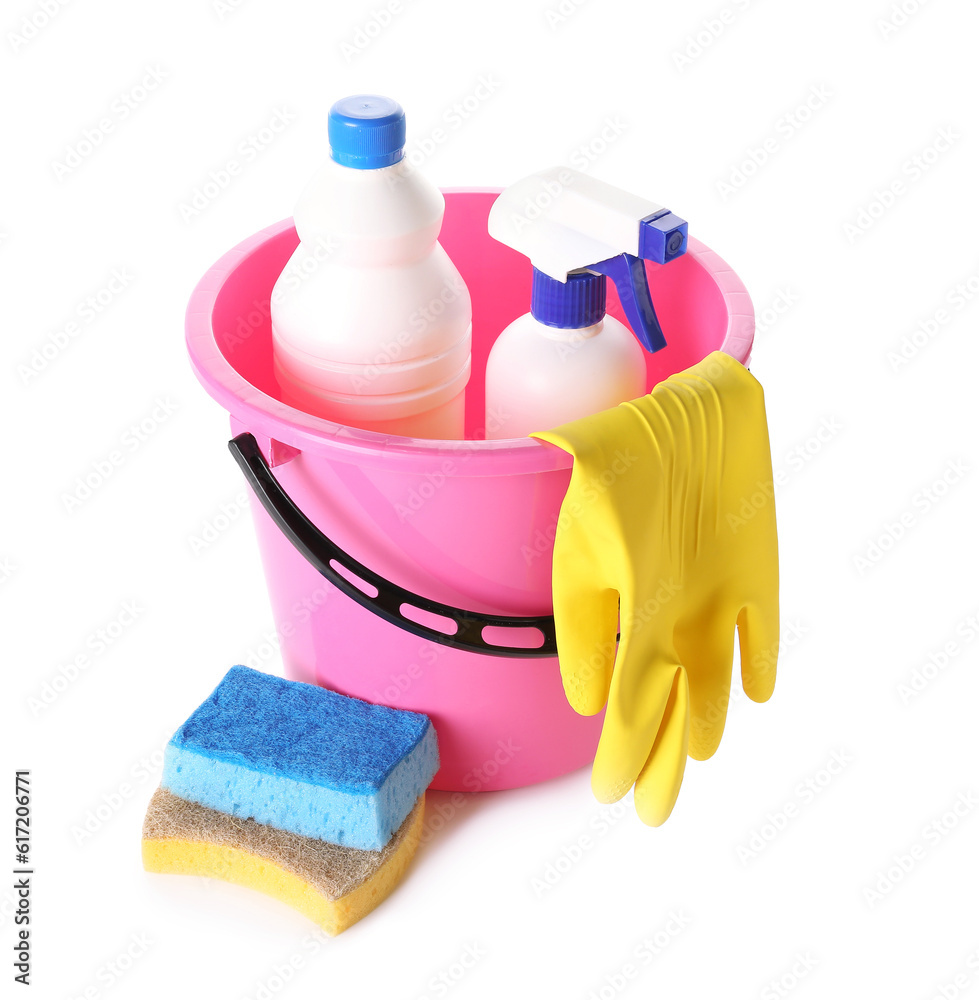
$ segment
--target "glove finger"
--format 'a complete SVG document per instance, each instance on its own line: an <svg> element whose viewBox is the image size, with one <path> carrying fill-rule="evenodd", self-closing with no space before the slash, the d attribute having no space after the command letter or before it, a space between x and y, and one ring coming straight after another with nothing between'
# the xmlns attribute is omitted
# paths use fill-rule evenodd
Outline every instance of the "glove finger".
<svg viewBox="0 0 979 1000"><path fill-rule="evenodd" d="M616 649L618 626L619 600L617 591L597 583L601 572L600 557L583 533L579 520L572 518L566 523L561 521L555 539L552 569L552 598L559 663L566 697L573 709L581 715L594 715L602 709L607 701Z"/></svg>
<svg viewBox="0 0 979 1000"><path fill-rule="evenodd" d="M690 733L689 753L694 759L705 760L715 753L723 734L729 702L734 648L734 611L727 614L717 613L710 617L700 617L678 626L674 634L674 641L679 660L686 671L689 689Z"/></svg>
<svg viewBox="0 0 979 1000"><path fill-rule="evenodd" d="M615 460L604 453L607 444L623 440L622 425L634 420L634 416L616 407L582 420L530 435L570 453L574 458L571 480L561 509L555 540L552 573L552 590L558 655L566 697L578 714L592 715L602 710L608 698L616 652L620 596L605 572L610 563L609 549L616 546L614 519L609 504L608 487L602 477Z"/></svg>
<svg viewBox="0 0 979 1000"><path fill-rule="evenodd" d="M592 772L592 790L598 801L609 803L617 801L632 787L647 761L663 722L678 667L675 663L650 661L629 663L627 640L622 640L613 673L606 714Z"/></svg>
<svg viewBox="0 0 979 1000"><path fill-rule="evenodd" d="M668 819L675 805L684 774L689 738L689 695L688 682L684 669L676 672L664 719L648 759L636 782L634 799L637 813L644 824L658 827Z"/></svg>
<svg viewBox="0 0 979 1000"><path fill-rule="evenodd" d="M769 504L759 512L755 525L756 536L751 544L754 555L752 578L745 592L748 598L738 617L738 629L741 654L741 671L744 690L753 701L765 702L773 694L780 638L778 549L774 505Z"/></svg>
<svg viewBox="0 0 979 1000"><path fill-rule="evenodd" d="M744 690L753 701L763 702L770 698L774 690L780 631L777 596L763 605L751 603L743 608L737 619L741 658L741 671Z"/></svg>
<svg viewBox="0 0 979 1000"><path fill-rule="evenodd" d="M594 715L602 710L608 698L615 654L618 614L618 593L612 590L598 591L578 590L571 599L565 600L555 597L554 606L555 628L561 673L566 698L573 709L581 715Z"/></svg>

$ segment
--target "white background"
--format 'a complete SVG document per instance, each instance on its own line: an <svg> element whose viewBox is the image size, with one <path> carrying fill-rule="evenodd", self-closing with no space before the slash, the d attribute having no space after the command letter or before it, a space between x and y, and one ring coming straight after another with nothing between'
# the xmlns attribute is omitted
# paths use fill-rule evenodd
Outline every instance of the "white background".
<svg viewBox="0 0 979 1000"><path fill-rule="evenodd" d="M0 17L4 116L0 261L3 274L3 518L1 526L5 770L32 768L34 801L34 996L49 997L581 997L979 997L976 663L977 564L976 323L979 311L975 9L967 0L930 0L895 27L891 2L695 3L406 0L380 32L370 26L382 3L279 0L66 3L32 38L23 17L44 21L41 3L8 0ZM721 749L708 763L690 762L676 813L661 830L592 802L586 770L532 789L467 798L424 847L399 891L363 923L329 941L288 907L224 883L143 873L139 830L167 738L235 661L281 670L277 653L262 642L273 625L251 527L238 505L243 483L226 451L227 417L194 381L183 348L183 307L197 278L226 248L285 215L326 151L325 118L333 99L366 89L399 98L416 144L442 123L449 135L422 167L440 185L500 185L553 163L586 163L594 175L669 205L742 275L761 318L752 368L766 387L775 469L786 475L778 499L786 640L775 697L763 707L736 698ZM121 446L125 459L83 504L65 509L76 480ZM185 220L180 209L232 158L242 169L197 215ZM80 652L90 661L49 705L34 702ZM270 144L245 156L240 149L283 109L292 119ZM112 130L76 166L62 171L70 152L107 116ZM37 373L21 369L73 320L78 329ZM0 888L5 981L11 977L11 891ZM191 546L223 508L238 516L201 552ZM126 281L96 315L85 304L117 271ZM13 793L5 777L0 826L12 833ZM465 121L446 124L484 79ZM146 418L152 432L135 448L130 427ZM0 838L0 867L13 867L11 837ZM133 91L151 70L164 79L150 92ZM463 975L455 964L468 947L480 956ZM917 670L922 691L901 697ZM99 653L99 628L117 637Z"/></svg>

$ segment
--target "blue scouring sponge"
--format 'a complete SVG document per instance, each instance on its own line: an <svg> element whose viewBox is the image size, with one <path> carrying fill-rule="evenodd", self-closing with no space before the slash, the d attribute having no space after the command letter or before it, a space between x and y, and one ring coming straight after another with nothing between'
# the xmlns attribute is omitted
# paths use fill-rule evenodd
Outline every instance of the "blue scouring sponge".
<svg viewBox="0 0 979 1000"><path fill-rule="evenodd" d="M241 666L233 667L209 697L180 728L166 747L162 785L174 794L207 807L305 836L359 849L378 850L386 845L434 777L439 765L435 732L427 716L359 701L313 685L290 681Z"/></svg>

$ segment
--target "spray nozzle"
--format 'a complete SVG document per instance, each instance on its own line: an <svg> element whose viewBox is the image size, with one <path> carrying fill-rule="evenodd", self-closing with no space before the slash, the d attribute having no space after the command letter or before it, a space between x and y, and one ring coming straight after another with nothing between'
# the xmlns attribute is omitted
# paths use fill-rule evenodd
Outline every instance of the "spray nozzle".
<svg viewBox="0 0 979 1000"><path fill-rule="evenodd" d="M650 353L667 346L651 299L644 263L645 259L664 265L684 253L687 245L687 223L666 208L568 168L559 167L531 175L503 190L492 207L488 222L489 235L527 256L535 268L533 314L545 324L575 329L589 325L578 312L577 302L594 303L594 292L582 295L583 283L568 277L589 272L613 279L628 320L638 340ZM538 280L538 272L553 281ZM567 286L564 294L557 284Z"/></svg>

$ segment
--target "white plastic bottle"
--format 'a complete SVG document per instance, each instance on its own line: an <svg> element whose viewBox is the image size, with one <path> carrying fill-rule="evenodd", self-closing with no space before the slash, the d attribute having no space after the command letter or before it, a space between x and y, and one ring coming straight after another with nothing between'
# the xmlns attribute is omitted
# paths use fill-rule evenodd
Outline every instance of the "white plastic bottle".
<svg viewBox="0 0 979 1000"><path fill-rule="evenodd" d="M488 357L486 373L486 438L491 439L522 437L534 431L544 431L642 396L646 390L645 352L661 349L665 342L650 296L644 260L665 264L686 252L687 224L667 209L568 168L555 168L528 177L506 189L492 206L488 221L489 235L526 254L534 266L530 312L519 317L499 335ZM614 281L632 330L606 313L606 278Z"/></svg>
<svg viewBox="0 0 979 1000"><path fill-rule="evenodd" d="M437 240L444 210L442 193L413 170L403 156L405 120L401 106L388 98L356 95L335 103L328 118L331 158L314 176L295 209L294 220L301 242L273 288L271 303L274 367L284 401L305 411L350 426L411 437L455 439L463 438L465 390L471 367L471 299L461 276Z"/></svg>

